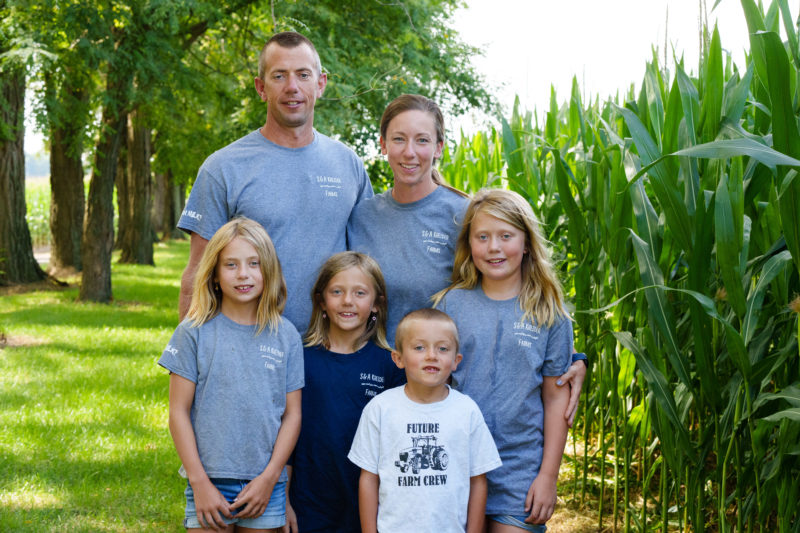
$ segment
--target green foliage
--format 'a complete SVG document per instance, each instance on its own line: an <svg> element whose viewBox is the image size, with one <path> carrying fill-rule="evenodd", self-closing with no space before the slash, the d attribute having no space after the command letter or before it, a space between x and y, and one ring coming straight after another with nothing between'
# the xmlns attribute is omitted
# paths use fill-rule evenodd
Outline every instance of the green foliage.
<svg viewBox="0 0 800 533"><path fill-rule="evenodd" d="M187 241L156 245L156 267L113 264L116 301L112 306L76 303L77 288L61 291L3 295L0 301L0 329L12 344L0 350L0 477L0 530L22 532L181 531L183 482L176 473L180 463L167 430L168 376L155 362L176 325L180 274L188 254Z"/></svg>
<svg viewBox="0 0 800 533"><path fill-rule="evenodd" d="M315 127L321 132L339 138L362 154L372 153L377 143L379 121L387 102L402 93L421 93L436 99L449 114L459 114L471 108L493 109L495 105L482 79L469 60L480 51L463 44L451 26L453 13L459 4L457 0L414 0L398 3L325 0L316 2L276 2L267 9L257 4L232 12L226 26L211 29L195 43L181 68L160 73L171 93L163 95L163 103L153 102L159 109L157 149L157 168L171 168L179 180L191 182L201 162L208 154L263 124L267 109L254 90L258 58L262 46L274 32L289 30L300 31L315 43L328 78L328 85L315 110Z"/></svg>
<svg viewBox="0 0 800 533"><path fill-rule="evenodd" d="M49 218L50 214L50 191L49 184L42 180L38 180L32 181L30 180L25 183L26 201L26 218L32 241L34 247L48 244L50 240Z"/></svg>
<svg viewBox="0 0 800 533"><path fill-rule="evenodd" d="M638 98L583 106L575 83L569 102L559 108L553 93L544 124L515 108L511 118L502 121L502 130L478 134L444 153L440 171L449 182L472 192L484 185L508 187L527 196L555 248L566 289L575 307L576 347L588 353L591 362L578 426L588 447L581 464L583 484L573 486L573 497L583 502L588 491L597 490L609 506L600 510L599 525L608 511L627 530L797 531L800 526L797 498L800 385L799 329L800 257L796 240L800 223L798 135L797 43L790 39L784 44L773 31L751 35L752 52L746 72L724 66L720 35L714 31L697 79L691 79L679 65L671 81L655 60L647 66ZM779 3L784 24L791 20L785 2L775 2L766 14L749 1L742 2L752 31L776 27Z"/></svg>

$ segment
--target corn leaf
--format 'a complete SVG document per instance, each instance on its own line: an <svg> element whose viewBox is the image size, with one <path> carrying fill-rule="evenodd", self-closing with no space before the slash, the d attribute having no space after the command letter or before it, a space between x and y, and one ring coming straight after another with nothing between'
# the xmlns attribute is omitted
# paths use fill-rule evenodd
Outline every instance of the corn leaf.
<svg viewBox="0 0 800 533"><path fill-rule="evenodd" d="M691 382L687 362L679 349L673 328L676 322L665 296L663 288L663 274L652 255L649 245L631 230L631 235L638 263L640 277L644 285L651 287L644 291L649 305L649 310L654 318L658 330L664 339L665 349L668 358L680 380L687 386L691 388Z"/></svg>
<svg viewBox="0 0 800 533"><path fill-rule="evenodd" d="M800 422L800 408L790 408L773 414L762 419L767 421L774 422L778 422L787 419L796 422Z"/></svg>
<svg viewBox="0 0 800 533"><path fill-rule="evenodd" d="M691 449L688 433L684 424L682 423L676 403L667 380L663 374L654 366L641 347L633 338L630 332L612 332L613 335L622 346L633 353L638 367L647 382L662 413L666 416L670 423L670 429L674 431L685 451Z"/></svg>
<svg viewBox="0 0 800 533"><path fill-rule="evenodd" d="M709 142L716 138L721 117L723 93L723 70L721 44L718 30L715 26L708 52L705 71L704 92L701 115L703 124L703 140Z"/></svg>
<svg viewBox="0 0 800 533"><path fill-rule="evenodd" d="M676 185L667 173L658 149L646 129L636 115L629 110L618 106L614 106L617 111L622 114L636 145L640 159L644 165L653 165L648 171L652 178L651 183L662 208L667 224L672 230L674 239L685 252L690 253L692 248L690 237L692 233L687 209L681 198Z"/></svg>
<svg viewBox="0 0 800 533"><path fill-rule="evenodd" d="M737 240L734 216L728 189L728 177L724 174L719 183L715 197L715 229L717 253L717 263L720 269L727 293L727 298L733 309L740 318L745 314L746 307L744 291L742 285L742 274L740 270L740 257L741 241Z"/></svg>
<svg viewBox="0 0 800 533"><path fill-rule="evenodd" d="M738 138L713 141L680 150L668 155L677 156L684 156L714 159L729 158L739 156L747 156L755 159L768 167L773 168L778 165L795 166L800 167L800 160L791 157L750 138Z"/></svg>
<svg viewBox="0 0 800 533"><path fill-rule="evenodd" d="M758 280L747 299L747 310L743 321L742 328L743 338L745 345L748 345L755 331L766 290L767 290L775 277L784 271L787 264L791 262L791 254L787 251L783 251L769 259L761 271Z"/></svg>

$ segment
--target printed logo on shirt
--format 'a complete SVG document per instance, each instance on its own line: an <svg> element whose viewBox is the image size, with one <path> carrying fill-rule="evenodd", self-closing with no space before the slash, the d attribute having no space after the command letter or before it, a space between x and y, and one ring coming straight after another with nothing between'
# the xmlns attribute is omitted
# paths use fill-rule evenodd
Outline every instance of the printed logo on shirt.
<svg viewBox="0 0 800 533"><path fill-rule="evenodd" d="M184 209L182 212L181 217L185 217L194 219L201 222L202 216L203 215L195 211L187 209Z"/></svg>
<svg viewBox="0 0 800 533"><path fill-rule="evenodd" d="M447 474L435 472L442 472L446 470L449 462L449 458L444 444L440 442L435 434L439 432L439 423L408 423L406 432L410 434L411 446L399 451L399 460L395 461L395 465L403 475L410 470L412 475L404 475L398 476L397 481L399 487L410 487L447 485ZM423 470L431 470L425 474Z"/></svg>
<svg viewBox="0 0 800 533"><path fill-rule="evenodd" d="M327 198L335 198L339 197L340 190L343 188L342 179L338 177L324 176L317 175L316 178L317 183L324 192L324 196Z"/></svg>
<svg viewBox="0 0 800 533"><path fill-rule="evenodd" d="M173 356L177 355L179 350L171 345L172 344L168 344L164 350L164 353L169 353L173 355Z"/></svg>
<svg viewBox="0 0 800 533"><path fill-rule="evenodd" d="M520 322L514 322L513 326L514 334L517 338L517 345L526 348L532 348L532 341L538 340L541 329L540 327L534 325L527 321L522 321Z"/></svg>
<svg viewBox="0 0 800 533"><path fill-rule="evenodd" d="M448 234L432 230L422 230L421 234L423 241L422 241L426 251L432 254L441 254L443 249L449 245L450 238Z"/></svg>
<svg viewBox="0 0 800 533"><path fill-rule="evenodd" d="M362 372L360 375L360 382L364 391L364 395L371 398L383 391L385 387L384 382L384 377L370 373Z"/></svg>
<svg viewBox="0 0 800 533"><path fill-rule="evenodd" d="M263 345L259 345L259 351L261 354L261 358L265 360L264 363L265 368L272 371L276 370L276 365L281 365L284 357L284 352L271 346Z"/></svg>

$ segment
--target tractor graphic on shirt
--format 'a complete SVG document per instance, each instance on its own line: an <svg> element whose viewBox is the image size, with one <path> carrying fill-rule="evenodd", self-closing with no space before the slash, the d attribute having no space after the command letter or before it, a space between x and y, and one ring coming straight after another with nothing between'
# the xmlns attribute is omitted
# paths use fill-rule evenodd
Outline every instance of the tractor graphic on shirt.
<svg viewBox="0 0 800 533"><path fill-rule="evenodd" d="M412 441L412 446L402 450L399 454L399 460L394 463L403 474L410 468L413 474L418 474L420 470L430 468L437 470L446 470L448 463L448 456L443 445L437 445L437 436L430 435L424 436L411 437Z"/></svg>

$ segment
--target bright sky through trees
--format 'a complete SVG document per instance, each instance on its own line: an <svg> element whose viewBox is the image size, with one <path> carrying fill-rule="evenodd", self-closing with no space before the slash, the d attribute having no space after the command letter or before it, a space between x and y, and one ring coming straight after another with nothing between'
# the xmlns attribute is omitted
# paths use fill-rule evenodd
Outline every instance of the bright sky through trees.
<svg viewBox="0 0 800 533"><path fill-rule="evenodd" d="M699 0L563 0L555 2L542 0L467 0L468 7L457 14L455 26L465 42L486 49L485 57L475 57L474 63L493 85L505 84L497 94L502 104L510 111L515 94L519 95L524 108L542 111L548 108L551 83L556 89L558 101L562 103L568 98L573 76L577 76L583 95L604 99L626 90L633 82L638 92L645 70L645 65L652 57L652 46L657 45L660 63L664 57L665 32L669 47L667 54L670 73L674 72L672 58L673 46L678 57L684 53L686 72L697 74L699 42ZM708 10L708 22L713 32L714 21L718 22L723 48L731 53L736 64L744 69L744 50L749 47L747 29L740 1L724 0L711 12L714 0L705 0Z"/></svg>
<svg viewBox="0 0 800 533"><path fill-rule="evenodd" d="M560 104L568 97L573 76L577 76L584 95L605 98L626 90L633 82L639 90L646 62L652 58L651 46L656 45L663 62L665 35L669 45L668 66L672 72L672 46L679 57L684 54L687 72L697 73L699 42L699 0L563 0L555 2L542 0L467 0L468 7L456 13L455 26L465 42L485 48L486 55L473 60L492 86L500 87L497 93L500 101L509 110L517 93L525 108L543 111L548 107L551 84L555 87ZM723 48L732 53L736 64L744 68L744 50L749 47L747 30L740 2L733 0L723 0L712 12L713 0L706 0L710 27L718 21ZM28 120L25 152L34 153L42 148L41 136L33 131L32 120Z"/></svg>

